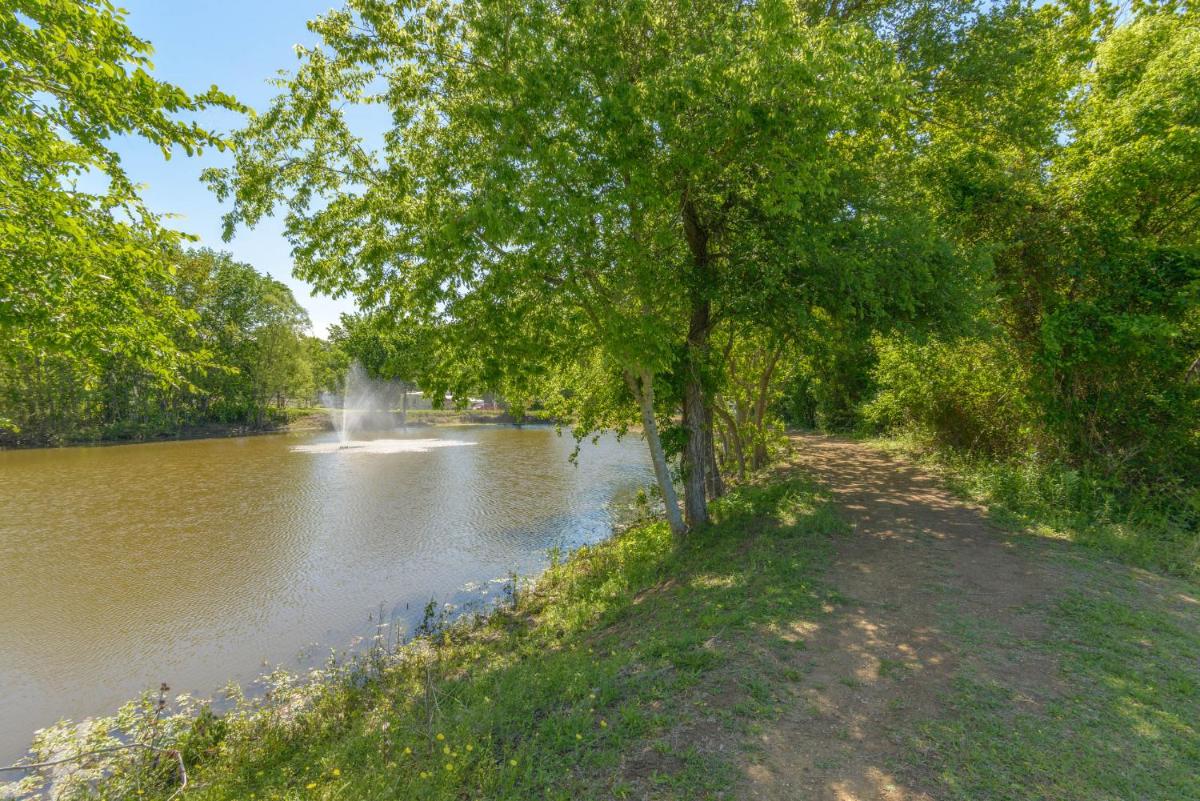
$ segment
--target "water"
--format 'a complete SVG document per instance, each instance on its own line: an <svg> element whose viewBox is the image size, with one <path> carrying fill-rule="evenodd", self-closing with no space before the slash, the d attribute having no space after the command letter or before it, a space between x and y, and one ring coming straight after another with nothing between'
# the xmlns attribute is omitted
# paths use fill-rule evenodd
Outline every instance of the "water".
<svg viewBox="0 0 1200 801"><path fill-rule="evenodd" d="M340 400L324 392L323 399L326 406L332 409L330 419L340 441L345 444L370 432L391 430L398 424L405 424L404 411L398 420L392 410L402 406L406 397L404 385L397 381L372 378L356 360L350 364L344 384L343 394Z"/></svg>
<svg viewBox="0 0 1200 801"><path fill-rule="evenodd" d="M430 597L456 602L485 598L477 588L512 571L530 573L543 566L549 547L569 548L605 537L611 529L614 504L626 503L653 477L640 440L607 438L584 446L576 468L567 461L575 442L546 428L480 427L418 429L344 447L333 432L91 448L0 452L0 765L19 757L35 729L63 718L109 713L123 701L165 680L173 691L209 695L229 680L250 681L268 665L301 667L373 631L371 617L381 608L411 632Z"/></svg>

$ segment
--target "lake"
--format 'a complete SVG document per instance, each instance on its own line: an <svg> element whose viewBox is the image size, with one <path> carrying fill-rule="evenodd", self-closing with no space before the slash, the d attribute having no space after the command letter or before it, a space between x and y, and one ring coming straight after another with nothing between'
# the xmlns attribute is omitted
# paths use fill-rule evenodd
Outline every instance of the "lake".
<svg viewBox="0 0 1200 801"><path fill-rule="evenodd" d="M123 702L165 681L173 691L209 696L230 680L248 683L270 666L304 668L372 633L380 611L407 632L416 627L426 602L484 603L500 594L511 571L528 575L545 565L549 548L569 549L607 537L618 514L654 476L640 439L607 437L583 445L576 464L568 462L575 440L546 427L461 426L410 430L352 448L340 448L332 432L84 448L0 452L0 765L23 754L34 730L60 719L111 713Z"/></svg>

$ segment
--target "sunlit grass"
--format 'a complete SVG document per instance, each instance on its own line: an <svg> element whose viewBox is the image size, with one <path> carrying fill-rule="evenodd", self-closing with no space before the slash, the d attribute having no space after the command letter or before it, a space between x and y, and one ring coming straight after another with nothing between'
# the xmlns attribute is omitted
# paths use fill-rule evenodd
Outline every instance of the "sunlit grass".
<svg viewBox="0 0 1200 801"><path fill-rule="evenodd" d="M913 733L913 751L923 768L934 771L948 799L1041 799L1045 801L1121 801L1125 799L1200 800L1197 766L1200 761L1200 639L1196 615L1171 609L1170 601L1152 595L1126 571L1099 568L1085 585L1070 589L1046 606L1047 632L1029 647L1053 658L1058 668L1044 679L1049 697L1039 708L1020 703L1011 687L963 670L957 678L944 715L926 722Z"/></svg>

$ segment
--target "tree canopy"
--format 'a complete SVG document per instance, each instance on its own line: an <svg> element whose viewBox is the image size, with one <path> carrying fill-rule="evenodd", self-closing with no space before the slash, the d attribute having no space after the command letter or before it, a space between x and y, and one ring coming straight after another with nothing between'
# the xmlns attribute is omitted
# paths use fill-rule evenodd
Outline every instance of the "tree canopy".
<svg viewBox="0 0 1200 801"><path fill-rule="evenodd" d="M352 292L367 308L384 310L397 325L427 329L437 354L423 380L441 384L448 363L477 365L475 380L518 394L551 377L566 378L563 364L590 364L636 399L671 515L673 489L656 431L681 395L686 400L688 519L703 522L712 388L709 339L724 321L750 315L794 326L816 305L832 314L919 313L947 283L938 279L954 259L910 203L915 93L897 45L851 14L810 20L809 7L796 3L652 2L630 4L392 3L357 0L311 23L322 45L300 52L301 64L274 103L237 136L236 167L209 175L219 195L235 200L226 231L284 207L300 275L331 291ZM386 105L395 124L378 144L356 137L346 105Z"/></svg>
<svg viewBox="0 0 1200 801"><path fill-rule="evenodd" d="M4 130L0 132L0 320L6 344L0 371L15 390L3 413L9 428L47 417L53 386L72 386L70 408L121 408L110 389L123 381L166 407L260 418L268 402L330 385L353 354L374 372L416 383L436 397L499 393L515 411L537 403L582 436L596 430L641 428L674 531L705 523L708 500L769 461L785 423L919 432L963 450L1051 458L1129 486L1193 487L1200 460L1200 319L1197 221L1200 214L1200 33L1191 4L940 0L844 2L697 0L513 2L494 0L352 0L309 23L317 42L298 49L295 70L276 79L277 97L225 140L186 120L207 105L238 106L215 88L196 97L150 77L149 50L108 2L22 2L0 20ZM191 251L140 202L108 140L129 133L173 151L233 145L235 162L204 177L229 207L225 235L281 213L299 276L325 293L354 296L361 308L326 344L306 336L304 315L282 286L221 254Z"/></svg>
<svg viewBox="0 0 1200 801"><path fill-rule="evenodd" d="M8 365L62 356L85 362L121 355L168 382L177 381L190 355L176 348L169 332L188 318L163 289L170 281L173 254L181 237L142 203L110 141L116 135L137 135L159 146L167 158L176 148L190 154L206 147L225 147L223 139L184 118L210 105L238 107L233 99L214 88L195 96L149 75L151 46L131 33L121 12L106 0L13 0L0 13L0 231L0 338L5 343L0 359Z"/></svg>

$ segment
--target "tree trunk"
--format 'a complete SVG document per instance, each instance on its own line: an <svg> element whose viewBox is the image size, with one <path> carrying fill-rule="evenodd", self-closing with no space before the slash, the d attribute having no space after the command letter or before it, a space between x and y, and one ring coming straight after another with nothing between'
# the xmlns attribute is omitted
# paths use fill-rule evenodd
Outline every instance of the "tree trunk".
<svg viewBox="0 0 1200 801"><path fill-rule="evenodd" d="M724 421L733 449L738 468L738 480L744 482L746 478L746 461L740 432L735 421L725 408L715 403L713 407Z"/></svg>
<svg viewBox="0 0 1200 801"><path fill-rule="evenodd" d="M707 433L704 426L705 412L702 385L689 368L684 390L684 425L687 431L687 441L684 454L684 494L685 520L691 529L708 521L707 508L706 467L708 462Z"/></svg>
<svg viewBox="0 0 1200 801"><path fill-rule="evenodd" d="M637 379L627 370L625 376L627 384L639 404L642 419L643 431L651 456L657 482L663 498L666 515L672 533L678 537L686 533L686 528L680 513L678 501L659 434L655 417L654 402L653 375L648 371L643 370Z"/></svg>
<svg viewBox="0 0 1200 801"><path fill-rule="evenodd" d="M705 424L707 449L706 476L706 489L710 499L721 498L725 493L725 488L716 456L714 416L712 410L712 401L705 410L706 416Z"/></svg>
<svg viewBox="0 0 1200 801"><path fill-rule="evenodd" d="M779 346L772 347L763 371L760 376L754 415L754 423L757 434L757 438L753 455L753 469L758 470L765 466L768 456L765 438L765 431L764 426L769 396L770 382L782 350Z"/></svg>
<svg viewBox="0 0 1200 801"><path fill-rule="evenodd" d="M691 528L708 522L707 493L711 427L709 405L704 386L703 377L711 325L711 311L709 297L712 267L708 247L708 233L699 218L697 210L685 193L681 208L684 231L692 257L692 274L689 289L691 311L687 341L684 382L684 424L688 435L684 455L684 504L686 521Z"/></svg>

